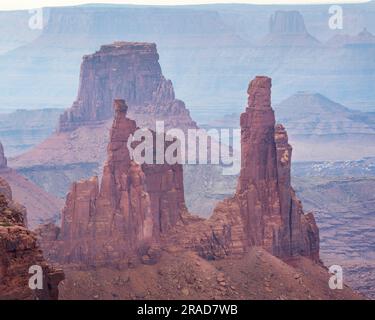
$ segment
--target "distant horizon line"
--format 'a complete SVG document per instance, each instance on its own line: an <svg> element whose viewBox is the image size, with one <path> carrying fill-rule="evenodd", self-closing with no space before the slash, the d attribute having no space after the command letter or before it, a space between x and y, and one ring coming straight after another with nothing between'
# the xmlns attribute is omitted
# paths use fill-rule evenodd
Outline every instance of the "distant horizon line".
<svg viewBox="0 0 375 320"><path fill-rule="evenodd" d="M361 4L373 2L373 0L322 0L283 0L279 1L275 0L236 0L231 2L230 0L175 0L151 0L147 1L143 0L98 0L100 1L72 0L65 1L59 0L34 0L32 5L28 0L17 0L10 3L0 4L0 11L15 11L30 10L38 8L66 7L89 6L137 6L158 6L163 7L213 5L257 5L261 6L282 5L310 5L357 4Z"/></svg>

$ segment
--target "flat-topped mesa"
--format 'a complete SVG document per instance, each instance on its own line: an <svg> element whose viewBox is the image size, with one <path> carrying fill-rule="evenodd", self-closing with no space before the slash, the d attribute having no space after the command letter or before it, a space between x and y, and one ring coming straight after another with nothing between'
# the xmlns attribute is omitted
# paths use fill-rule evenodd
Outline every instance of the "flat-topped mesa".
<svg viewBox="0 0 375 320"><path fill-rule="evenodd" d="M282 125L275 125L274 111L271 107L271 79L266 77L257 77L250 83L248 91L249 96L247 109L241 116L241 169L236 192L233 198L222 201L215 209L212 217L206 223L213 234L207 237L208 231L202 231L205 235L196 246L199 252L204 252L203 256L210 258L221 258L231 254L240 254L247 251L248 246L261 246L274 255L286 259L299 255L310 257L314 261L319 261L319 232L312 214L304 215L301 203L296 196L291 184L290 176L292 147L289 145L287 133Z"/></svg>
<svg viewBox="0 0 375 320"><path fill-rule="evenodd" d="M310 34L306 28L302 14L299 12L294 10L290 11L284 11L278 10L270 17L269 24L269 32L266 37L262 39L261 44L266 46L277 47L287 47L291 46L304 47L313 47L321 44L320 42Z"/></svg>
<svg viewBox="0 0 375 320"><path fill-rule="evenodd" d="M8 168L7 167L7 159L4 154L4 150L3 146L0 141L0 169Z"/></svg>
<svg viewBox="0 0 375 320"><path fill-rule="evenodd" d="M307 32L304 21L303 17L300 12L296 11L283 11L279 10L274 13L271 17L269 23L270 34L307 34Z"/></svg>
<svg viewBox="0 0 375 320"><path fill-rule="evenodd" d="M147 255L147 250L157 243L161 234L167 231L181 220L181 216L185 208L181 165L158 165L148 164L140 165L132 160L128 147L128 140L137 128L135 121L127 118L127 106L124 100L115 99L114 104L115 114L110 134L110 139L107 150L108 158L104 166L102 179L99 188L99 181L97 177L74 183L70 192L67 197L66 204L63 210L61 233L55 232L57 239L51 239L49 235L45 246L52 259L65 263L73 262L88 265L123 265L130 256ZM52 232L40 232L50 235Z"/></svg>
<svg viewBox="0 0 375 320"><path fill-rule="evenodd" d="M35 234L26 228L26 209L22 206L12 200L12 192L10 186L4 179L0 177L0 300L9 299L13 300L36 299L48 300L53 299L57 300L58 296L58 284L64 277L63 271L52 268L47 264L37 242L37 238ZM40 290L31 290L28 285L30 277L29 268L34 265L41 267L43 271L43 288Z"/></svg>
<svg viewBox="0 0 375 320"><path fill-rule="evenodd" d="M114 44L102 46L96 53L84 56L81 68L78 95L71 108L67 110L60 116L59 131L71 131L82 125L95 123L111 119L113 115L112 101L118 97L122 97L126 100L131 112L141 115L136 120L145 121L148 126L150 119L154 120L160 115L165 115L164 108L170 115L181 117L180 122L184 125L195 127L195 123L191 119L188 111L182 101L175 99L174 89L171 81L164 78L159 62L159 57L155 43L121 42L115 42ZM161 118L166 121L168 125L168 119Z"/></svg>

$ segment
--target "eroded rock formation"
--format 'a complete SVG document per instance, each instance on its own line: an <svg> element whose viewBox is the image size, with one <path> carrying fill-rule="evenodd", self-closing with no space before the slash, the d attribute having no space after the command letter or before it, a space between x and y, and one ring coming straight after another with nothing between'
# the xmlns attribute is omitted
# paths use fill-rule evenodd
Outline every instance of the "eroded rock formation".
<svg viewBox="0 0 375 320"><path fill-rule="evenodd" d="M250 84L248 90L248 105L245 112L241 116L241 169L236 192L233 198L222 201L217 205L211 218L206 221L201 221L193 223L184 230L186 239L181 242L186 246L194 247L203 256L209 259L216 259L235 254L243 254L249 247L262 246L273 255L283 258L288 258L300 255L309 257L315 261L319 261L319 232L312 214L304 214L301 203L296 196L291 184L290 172L292 147L288 143L287 133L282 125L275 126L275 119L274 112L271 106L271 79L266 77L256 77Z"/></svg>
<svg viewBox="0 0 375 320"><path fill-rule="evenodd" d="M303 214L301 202L296 198L290 182L291 158L292 149L288 142L288 138L285 130L282 125L275 126L274 112L271 106L271 79L266 77L257 77L250 83L248 91L249 96L247 109L241 116L241 140L242 152L241 171L235 198L239 204L241 215L244 219L245 229L248 236L248 243L252 245L262 245L270 252L277 256L285 257L299 254L318 259L318 235L314 233L317 229L312 216Z"/></svg>
<svg viewBox="0 0 375 320"><path fill-rule="evenodd" d="M241 117L241 170L235 195L219 203L208 220L187 214L184 202L181 165L139 165L131 159L127 146L129 137L136 129L136 123L126 117L127 107L123 100L115 100L115 117L111 131L108 149L108 160L105 165L100 186L97 177L75 183L69 193L63 214L61 231L51 226L43 229L45 243L52 258L66 263L75 262L88 265L126 263L135 255L141 256L143 261L152 261L158 254L158 247L176 247L180 250L194 250L201 256L209 260L221 259L230 256L243 256L253 247L262 247L275 256L285 259L298 256L305 256L319 262L319 233L312 213L305 215L292 187L290 174L292 148L289 144L287 133L282 125L275 125L275 118L271 103L271 78L257 76L250 84L248 90L248 105Z"/></svg>
<svg viewBox="0 0 375 320"><path fill-rule="evenodd" d="M49 266L44 259L42 252L37 243L37 239L35 234L26 228L26 211L24 207L16 203L12 199L12 194L10 186L4 179L0 178L0 299L15 299L19 300L30 299L58 299L58 284L64 277L62 270L57 270ZM29 280L32 274L29 274L29 268L35 265L41 266L43 273L43 289L30 290L29 286Z"/></svg>
<svg viewBox="0 0 375 320"><path fill-rule="evenodd" d="M156 119L165 120L169 126L175 125L191 127L196 126L190 117L189 112L182 101L175 99L174 89L171 81L164 78L159 62L159 56L154 43L121 42L115 42L114 44L102 46L100 50L91 55L84 56L81 67L80 82L77 100L73 103L72 107L64 112L60 119L59 130L60 132L73 130L82 125L95 123L106 120L111 119L113 115L113 111L111 107L113 100L119 97L125 99L138 124L152 128ZM170 118L172 123L169 124L166 115Z"/></svg>
<svg viewBox="0 0 375 320"><path fill-rule="evenodd" d="M55 232L49 227L47 231L42 229L41 234L47 236L51 246L49 251L54 258L63 262L75 262L93 265L112 265L116 263L126 263L126 259L133 255L145 256L153 250L152 246L158 241L159 236L178 223L185 208L181 165L159 165L145 164L141 166L131 159L127 145L130 135L134 133L137 128L135 121L127 118L127 106L123 100L114 100L115 115L110 135L110 141L107 148L108 159L104 167L101 181L96 177L74 183L67 197L66 204L62 214L62 224L61 231Z"/></svg>

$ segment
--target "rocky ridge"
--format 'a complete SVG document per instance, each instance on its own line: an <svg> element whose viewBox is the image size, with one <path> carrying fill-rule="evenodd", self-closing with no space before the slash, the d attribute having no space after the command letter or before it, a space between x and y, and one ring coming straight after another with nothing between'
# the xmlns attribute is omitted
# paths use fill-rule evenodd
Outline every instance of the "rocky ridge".
<svg viewBox="0 0 375 320"><path fill-rule="evenodd" d="M53 268L44 260L42 252L37 242L37 236L26 228L26 209L22 206L13 201L11 189L8 183L0 177L0 299L25 300L36 299L49 300L58 298L58 284L64 277L63 271ZM34 265L42 266L43 274L43 289L31 290L28 285L30 276L29 268Z"/></svg>

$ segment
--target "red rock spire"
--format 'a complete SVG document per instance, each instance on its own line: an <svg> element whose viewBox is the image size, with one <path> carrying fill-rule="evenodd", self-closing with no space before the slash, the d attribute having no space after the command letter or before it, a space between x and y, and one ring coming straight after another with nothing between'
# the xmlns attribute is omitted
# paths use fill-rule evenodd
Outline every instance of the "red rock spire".
<svg viewBox="0 0 375 320"><path fill-rule="evenodd" d="M89 264L100 265L122 263L132 255L137 255L140 248L151 246L158 241L160 235L176 224L181 218L182 211L185 210L181 165L158 165L148 164L141 165L131 160L127 144L130 136L137 128L136 123L127 117L127 106L124 100L116 99L114 103L115 114L110 134L110 141L107 148L108 158L104 166L102 179L99 188L99 181L97 177L75 183L67 197L66 204L63 211L61 232L57 242L54 259L66 262L78 262ZM54 251L48 248L49 253Z"/></svg>
<svg viewBox="0 0 375 320"><path fill-rule="evenodd" d="M284 127L280 125L275 126L275 119L274 112L271 106L271 79L260 75L250 82L248 93L248 105L245 111L241 116L241 169L236 192L233 198L225 200L218 204L212 217L205 223L211 231L211 236L206 235L210 233L202 226L202 231L205 235L197 246L200 252L204 252L204 256L211 258L221 258L229 254L240 254L246 251L249 246L261 246L274 255L283 258L287 258L297 255L307 256L315 260L319 260L319 233L312 214L304 215L301 203L296 196L290 182L291 156L292 149L288 142L288 138Z"/></svg>
<svg viewBox="0 0 375 320"><path fill-rule="evenodd" d="M250 82L248 93L248 106L241 116L241 141L242 155L241 171L237 191L235 197L239 202L240 210L245 222L245 230L250 245L261 245L276 256L286 257L300 254L318 258L319 243L316 225L311 216L305 216L300 202L297 198L290 184L291 156L292 149L288 142L286 131L282 125L275 126L275 119L274 112L271 106L271 78L259 76Z"/></svg>

